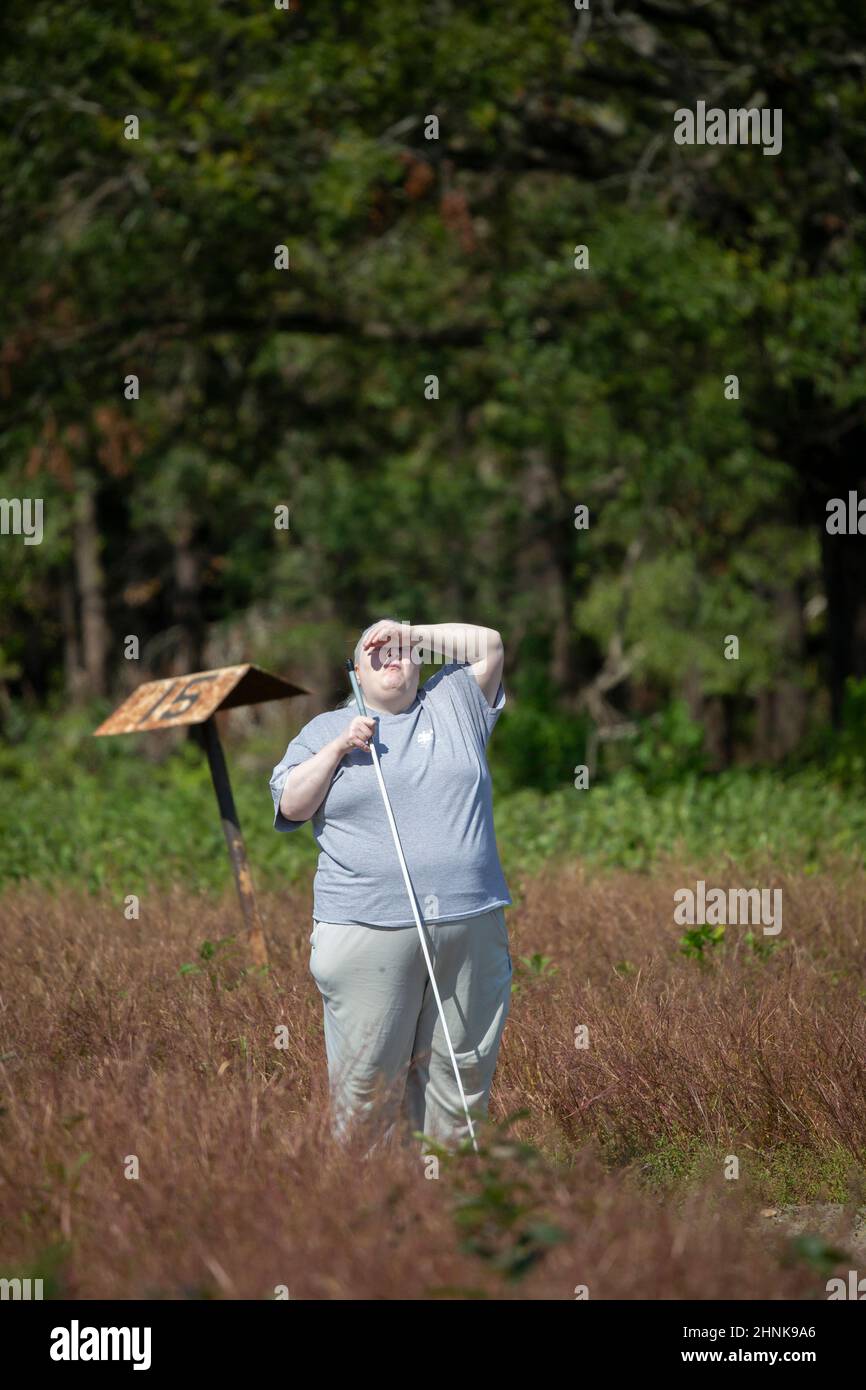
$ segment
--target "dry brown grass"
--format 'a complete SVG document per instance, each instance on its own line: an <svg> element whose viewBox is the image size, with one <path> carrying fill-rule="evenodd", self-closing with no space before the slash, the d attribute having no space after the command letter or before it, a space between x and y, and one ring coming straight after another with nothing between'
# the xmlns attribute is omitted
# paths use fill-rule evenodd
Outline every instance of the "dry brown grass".
<svg viewBox="0 0 866 1390"><path fill-rule="evenodd" d="M198 976L178 973L204 942L236 932L236 906L177 894L147 897L139 922L127 922L118 903L21 890L2 898L0 1050L0 1273L58 1271L57 1290L69 1297L270 1297L280 1284L295 1298L407 1298L475 1292L497 1297L568 1299L584 1283L593 1298L822 1298L828 1270L784 1257L785 1235L758 1217L770 1181L812 1184L856 1175L866 1147L863 884L804 879L783 882L786 921L777 951L762 962L733 927L724 954L704 968L678 954L671 893L698 876L680 870L651 879L562 873L527 882L509 919L517 988L494 1087L486 1155L443 1160L439 1180L427 1180L419 1153L393 1150L368 1159L332 1144L326 1124L326 1083L319 997L308 971L310 904L306 892L264 899L274 958L269 976L241 975L242 960L226 947ZM557 972L537 974L519 962L537 952L551 958ZM495 1260L518 1270L524 1253L531 1263L522 1279L506 1280ZM740 1182L721 1175L727 1153L740 1157ZM518 1109L529 1111L505 1136L493 1127ZM123 1176L128 1155L140 1159L140 1179ZM589 1026L589 1049L573 1045L578 1024ZM278 1023L288 1027L288 1049L273 1046Z"/></svg>

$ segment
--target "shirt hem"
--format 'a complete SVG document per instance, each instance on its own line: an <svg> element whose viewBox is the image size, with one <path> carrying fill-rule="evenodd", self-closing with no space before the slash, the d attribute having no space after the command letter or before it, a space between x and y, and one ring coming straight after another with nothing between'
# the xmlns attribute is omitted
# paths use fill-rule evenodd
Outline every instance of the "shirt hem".
<svg viewBox="0 0 866 1390"><path fill-rule="evenodd" d="M481 908L477 908L466 912L426 919L422 913L421 920L426 925L433 925L462 920L477 916L484 915L498 907L507 907L512 906L512 900L509 895L507 898L500 898ZM355 919L345 922L339 922L332 918L316 914L315 909L311 917L314 922L326 921L335 925L353 926L398 927L415 926L415 920L411 917L407 919L371 922Z"/></svg>

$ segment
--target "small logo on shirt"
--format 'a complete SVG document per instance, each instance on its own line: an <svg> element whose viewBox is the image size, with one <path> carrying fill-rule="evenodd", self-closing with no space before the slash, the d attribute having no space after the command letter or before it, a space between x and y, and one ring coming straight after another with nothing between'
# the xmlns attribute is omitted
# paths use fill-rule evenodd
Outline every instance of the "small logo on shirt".
<svg viewBox="0 0 866 1390"><path fill-rule="evenodd" d="M422 730L417 736L417 743L422 746L427 746L433 741L433 734L432 730Z"/></svg>

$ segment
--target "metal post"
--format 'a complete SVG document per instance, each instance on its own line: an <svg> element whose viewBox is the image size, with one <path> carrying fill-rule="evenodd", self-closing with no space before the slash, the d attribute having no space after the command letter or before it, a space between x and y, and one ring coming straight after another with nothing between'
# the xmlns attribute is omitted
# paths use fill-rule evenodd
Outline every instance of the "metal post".
<svg viewBox="0 0 866 1390"><path fill-rule="evenodd" d="M220 812L220 816L246 927L248 944L254 961L257 965L268 964L268 954L266 941L257 905L248 861L215 718L211 716L198 726L201 731Z"/></svg>

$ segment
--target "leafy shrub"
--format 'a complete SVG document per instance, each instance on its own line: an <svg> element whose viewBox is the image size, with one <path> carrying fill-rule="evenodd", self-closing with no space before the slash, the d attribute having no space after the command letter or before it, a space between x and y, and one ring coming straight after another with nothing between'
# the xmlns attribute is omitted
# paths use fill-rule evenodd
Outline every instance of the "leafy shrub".
<svg viewBox="0 0 866 1390"><path fill-rule="evenodd" d="M862 864L866 832L866 808L857 781L835 780L813 765L787 773L736 768L714 775L668 774L678 759L688 761L691 733L673 723L659 725L637 762L661 750L657 778L630 766L582 791L573 787L574 745L559 744L566 771L554 790L513 786L523 773L509 774L501 759L494 770L496 831L506 876L539 868L551 859L577 856L589 862L644 872L673 853L693 863L766 862L808 873L843 859ZM206 760L194 744L182 742L156 763L134 738L93 739L90 735L100 716L92 711L58 718L38 716L14 743L0 745L0 883L30 879L45 883L78 883L94 890L106 886L122 895L139 892L148 884L182 883L197 891L222 891L232 881ZM256 886L275 886L310 877L318 852L309 828L287 835L274 833L268 777L279 751L251 740L225 750ZM538 781L554 782L549 768L538 773Z"/></svg>
<svg viewBox="0 0 866 1390"><path fill-rule="evenodd" d="M585 762L588 721L545 711L527 703L520 703L512 710L506 708L497 724L495 735L489 745L489 763L499 791L509 792L524 788L532 788L547 793L573 782L575 765Z"/></svg>
<svg viewBox="0 0 866 1390"><path fill-rule="evenodd" d="M862 787L866 781L866 679L858 680L852 677L846 682L840 728L823 730L804 748L803 756L820 762L834 781L846 787Z"/></svg>

